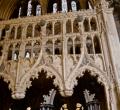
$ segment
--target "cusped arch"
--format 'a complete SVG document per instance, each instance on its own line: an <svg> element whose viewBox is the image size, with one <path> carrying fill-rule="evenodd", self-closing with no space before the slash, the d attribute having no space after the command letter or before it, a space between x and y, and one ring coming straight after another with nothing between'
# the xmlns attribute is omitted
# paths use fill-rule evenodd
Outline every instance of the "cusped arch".
<svg viewBox="0 0 120 110"><path fill-rule="evenodd" d="M89 71L90 75L93 76L98 76L98 81L97 79L98 83L99 83L103 85L105 87L109 87L110 82L109 81L106 73L105 72L98 69L92 66L86 65L85 66L78 68L77 71L76 70L73 74L72 72L67 81L67 82L71 89L72 88L73 89L76 84L77 86L77 79L75 78L78 78L83 77L86 71Z"/></svg>
<svg viewBox="0 0 120 110"><path fill-rule="evenodd" d="M39 72L41 72L43 70L47 72L47 78L50 77L54 77L55 75L54 84L55 86L59 86L60 90L62 88L63 89L62 77L60 73L59 73L55 70L54 69L54 68L46 66L47 65L41 65L43 66L39 66L35 68L31 71L25 74L22 78L19 83L21 88L22 86L23 88L24 89L22 90L27 91L25 90L31 86L31 82L30 79L33 78L33 79L38 78L39 74Z"/></svg>

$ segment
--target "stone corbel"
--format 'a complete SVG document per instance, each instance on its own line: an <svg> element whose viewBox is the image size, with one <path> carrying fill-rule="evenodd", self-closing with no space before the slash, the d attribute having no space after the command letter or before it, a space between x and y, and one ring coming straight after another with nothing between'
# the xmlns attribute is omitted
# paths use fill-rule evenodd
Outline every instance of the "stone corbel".
<svg viewBox="0 0 120 110"><path fill-rule="evenodd" d="M73 90L65 89L66 90L61 90L59 91L61 95L61 96L65 97L72 96L73 92Z"/></svg>
<svg viewBox="0 0 120 110"><path fill-rule="evenodd" d="M22 87L16 86L14 91L12 91L12 98L15 99L23 99L25 96L25 91L26 90L22 89Z"/></svg>

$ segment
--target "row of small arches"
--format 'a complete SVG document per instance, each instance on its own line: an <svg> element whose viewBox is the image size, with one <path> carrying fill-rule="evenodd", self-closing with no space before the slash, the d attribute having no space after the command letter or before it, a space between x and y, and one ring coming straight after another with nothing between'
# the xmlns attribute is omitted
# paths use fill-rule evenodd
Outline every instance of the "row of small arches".
<svg viewBox="0 0 120 110"><path fill-rule="evenodd" d="M99 54L103 53L101 51L101 46L99 37L98 37L96 34L93 38L89 36L86 38L86 47L88 54ZM75 39L69 38L68 37L67 44L67 53L70 54L81 54L82 41L81 41L80 37L76 37ZM54 53L59 55L60 54L62 53L62 44L61 40L57 39L59 40L54 41L56 42L54 44L52 40L48 40L46 43L46 51L47 53L52 55L53 53L53 44L55 49Z"/></svg>
<svg viewBox="0 0 120 110"><path fill-rule="evenodd" d="M86 39L86 49L89 55L90 54L99 54L103 53L101 51L101 46L99 37L96 35L92 38L88 36ZM62 43L61 39L56 39L54 42L54 44L52 40L50 40L46 41L45 46L44 48L46 53L49 55L61 55L62 53ZM38 58L41 48L41 43L38 41L37 41L34 43L28 42L25 46L24 57L26 58L35 57L33 58ZM67 43L67 53L72 55L73 54L81 54L81 49L82 45L81 42L80 37L77 37L73 40L72 38L68 38ZM11 60L17 60L19 55L20 49L21 44L19 43L13 46L12 43L9 47L8 52L8 58L6 59Z"/></svg>
<svg viewBox="0 0 120 110"><path fill-rule="evenodd" d="M28 42L25 46L24 57L27 58L33 57L37 58L39 55L41 48L41 43L38 41L34 42L36 43L32 43ZM13 44L15 45L11 44L8 49L8 54L7 59L10 60L17 60L19 56L20 52L20 49L21 43L16 43L18 44Z"/></svg>
<svg viewBox="0 0 120 110"><path fill-rule="evenodd" d="M46 25L46 36L53 35L60 35L62 32L62 23L59 21L58 21L54 24L54 26L52 22L48 22ZM36 24L34 28L33 29L33 24L29 24L27 27L26 34L26 38L32 37L36 37L41 36L41 25L40 23ZM90 20L87 18L84 19L83 23L83 27L80 28L83 28L84 32L88 32L92 30L92 31L96 31L97 29L97 23L95 18L93 16ZM72 24L72 22L69 18L66 22L66 33L79 33L79 27L77 19L74 20ZM12 39L20 39L22 36L23 27L21 26L17 27L17 33L16 38L15 37L16 26L15 28L14 26L10 29L9 38ZM5 29L3 29L2 34L2 36L3 37L4 37L5 33L5 31L4 33ZM4 38L0 38L2 39L1 40L3 39Z"/></svg>

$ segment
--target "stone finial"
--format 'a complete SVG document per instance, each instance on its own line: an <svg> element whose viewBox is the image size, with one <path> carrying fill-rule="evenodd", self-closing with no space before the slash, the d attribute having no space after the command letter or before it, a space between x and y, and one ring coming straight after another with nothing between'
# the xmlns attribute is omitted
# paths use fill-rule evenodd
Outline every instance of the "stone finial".
<svg viewBox="0 0 120 110"><path fill-rule="evenodd" d="M43 95L44 100L43 104L49 104L53 105L54 95L55 97L56 92L53 88L50 92L49 90L49 95Z"/></svg>
<svg viewBox="0 0 120 110"><path fill-rule="evenodd" d="M93 101L94 101L95 95L96 94L91 94L91 96L89 90L85 89L84 94L86 102L87 103Z"/></svg>

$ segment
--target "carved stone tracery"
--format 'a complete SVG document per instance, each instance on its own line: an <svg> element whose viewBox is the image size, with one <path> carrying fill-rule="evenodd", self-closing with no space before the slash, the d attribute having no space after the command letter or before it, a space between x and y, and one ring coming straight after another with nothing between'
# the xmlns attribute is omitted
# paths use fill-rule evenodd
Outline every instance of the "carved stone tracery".
<svg viewBox="0 0 120 110"><path fill-rule="evenodd" d="M96 44L92 42L94 42L94 36L98 35L98 38L99 37L101 30L99 30L99 22L96 18L98 17L96 10L83 10L81 11L65 13L58 13L49 15L45 15L40 17L28 17L5 21L0 22L1 27L2 29L7 25L11 25L15 26L15 28L21 26L22 28L22 34L21 38L17 39L11 39L8 37L12 28L12 26L11 26L9 31L10 31L5 37L7 37L3 40L0 41L0 45L5 44L4 46L5 50L3 50L3 54L4 56L5 54L4 59L2 55L0 62L1 69L0 74L3 78L4 76L5 81L10 82L9 86L12 91L12 96L13 98L17 98L19 99L24 98L26 89L33 85L31 85L31 83L30 79L33 78L38 78L40 72L43 70L47 72L47 77L51 77L55 76L54 83L56 87L57 85L62 96L70 96L72 95L74 86L77 85L77 77L82 77L85 73L86 70L89 71L90 75L94 76L98 76L98 82L103 84L105 87L109 87L110 82L108 79L110 78L107 75L106 67L104 59L104 54L101 47L101 53L96 53L94 49L92 52L93 53L88 53L86 44L87 44L87 37L91 38L91 42L89 39L88 43L92 43L93 48L93 50ZM19 43L20 45L19 51L19 55L16 60L12 59L9 61L7 61L7 58L9 47L12 43L13 46L12 53L13 56L15 46L15 45ZM67 43L68 39L72 39L72 43L73 53L68 53ZM71 28L70 33L66 33L66 28L68 27L65 27L68 19L70 20L71 24ZM31 30L31 36L27 38L27 32L28 24L30 24L33 26L33 30ZM35 36L34 31L36 24L38 24L40 29L39 28L40 33ZM47 24L51 23L50 24L52 25L51 34L46 34L48 30L47 31ZM87 21L86 26L87 24L88 28L87 33L84 29L84 23L86 19ZM38 57L34 57L34 49L36 50L36 48L41 50L35 52L37 52ZM79 43L79 48L80 50L77 55L76 52L76 45L78 46ZM34 47L35 42L39 42L40 43L39 47ZM26 50L30 53L29 57L25 58ZM90 22L91 18L95 18L95 22ZM57 28L58 28L56 34L55 33L56 29L55 28L57 23L58 23ZM59 51L60 52L55 52L56 47ZM25 47L25 46L30 43L29 47ZM75 24L76 31L73 30ZM93 30L91 26L89 25L92 25L94 29ZM89 49L92 46L88 46ZM76 38L77 40L79 42L76 42ZM74 24L74 20L76 23ZM4 70L3 68L2 66L4 66ZM58 31L59 28L59 33Z"/></svg>

